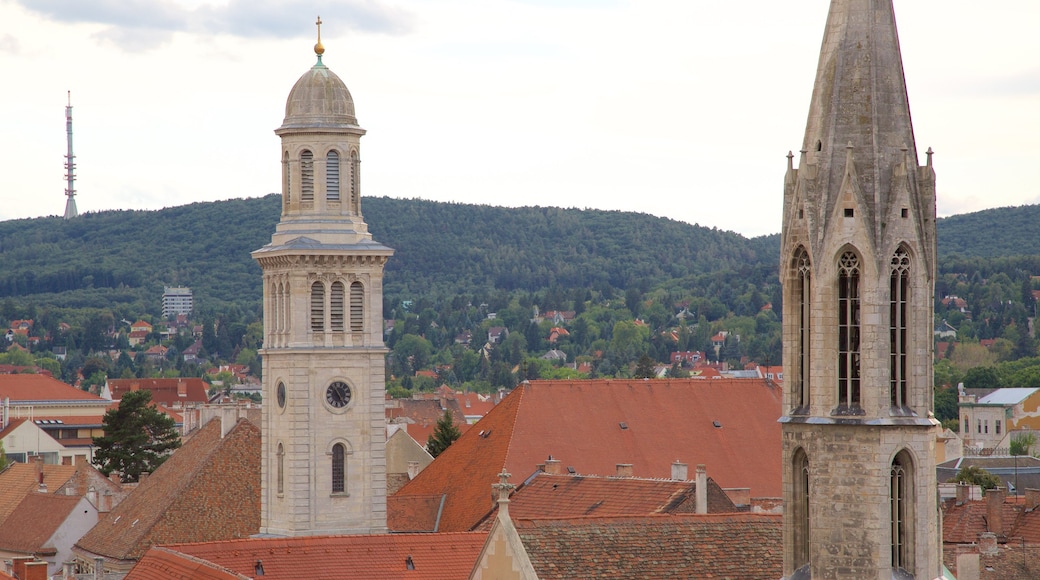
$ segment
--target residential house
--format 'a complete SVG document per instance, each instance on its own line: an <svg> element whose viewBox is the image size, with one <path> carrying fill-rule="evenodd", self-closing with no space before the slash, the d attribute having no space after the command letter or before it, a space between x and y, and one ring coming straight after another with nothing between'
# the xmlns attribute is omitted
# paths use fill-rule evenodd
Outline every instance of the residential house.
<svg viewBox="0 0 1040 580"><path fill-rule="evenodd" d="M60 463L56 458L69 456L69 450L52 437L31 419L24 417L0 422L0 441L9 460L25 463L36 457L49 457L52 463Z"/></svg>
<svg viewBox="0 0 1040 580"><path fill-rule="evenodd" d="M488 342L491 344L497 344L505 340L508 336L509 332L506 327L498 326L488 328Z"/></svg>
<svg viewBox="0 0 1040 580"><path fill-rule="evenodd" d="M131 324L130 328L131 332L142 332L151 333L153 330L153 326L149 323L143 320L139 320Z"/></svg>
<svg viewBox="0 0 1040 580"><path fill-rule="evenodd" d="M936 326L933 332L934 336L939 339L955 339L957 335L957 330L944 319L940 324Z"/></svg>
<svg viewBox="0 0 1040 580"><path fill-rule="evenodd" d="M1027 429L1040 429L1040 388L1002 388L982 397L962 391L959 397L959 403L961 435L967 447L981 449L1004 448L1010 446L1010 433L1016 430Z"/></svg>
<svg viewBox="0 0 1040 580"><path fill-rule="evenodd" d="M204 542L246 537L258 533L260 521L260 430L249 421L241 420L233 423L216 419L206 424L152 474L142 480L134 491L76 543L72 549L81 570L94 571L95 558L103 558L104 571L126 573L154 545L182 542Z"/></svg>
<svg viewBox="0 0 1040 580"><path fill-rule="evenodd" d="M387 495L391 495L416 476L433 461L433 457L426 451L425 446L414 439L399 424L388 425L386 451Z"/></svg>
<svg viewBox="0 0 1040 580"><path fill-rule="evenodd" d="M424 470L388 500L388 525L392 530L419 529L393 504L431 497L443 500L439 530L460 531L471 529L494 507L488 498L487 481L493 481L504 468L518 482L525 480L547 456L560 457L574 472L591 475L615 475L619 464L631 464L633 477L666 478L671 475L671 464L677 459L685 463L704 464L723 488L747 488L750 497L779 497L781 493L780 436L780 389L760 379L612 380L536 381L522 383Z"/></svg>
<svg viewBox="0 0 1040 580"><path fill-rule="evenodd" d="M551 345L557 343L560 339L565 337L569 337L569 332L565 328L561 327L552 327L548 337L548 341Z"/></svg>
<svg viewBox="0 0 1040 580"><path fill-rule="evenodd" d="M84 495L61 495L49 493L44 486L41 491L28 494L4 521L4 525L0 526L0 559L7 559L15 557L34 556L47 562L47 575L53 575L61 569L63 563L71 559L73 543L94 526L98 520L97 507Z"/></svg>
<svg viewBox="0 0 1040 580"><path fill-rule="evenodd" d="M200 359L200 352L202 349L202 344L201 339L195 341L192 345L186 348L182 353L185 362L194 362Z"/></svg>
<svg viewBox="0 0 1040 580"><path fill-rule="evenodd" d="M467 330L455 336L454 341L457 344L469 345L472 341L472 331Z"/></svg>
<svg viewBox="0 0 1040 580"><path fill-rule="evenodd" d="M435 429L437 423L443 416L445 412L451 411L453 423L463 432L470 427L466 421L466 416L458 401L453 398L439 397L428 399L391 399L387 401L385 412L388 425L404 430L424 448L428 439Z"/></svg>
<svg viewBox="0 0 1040 580"><path fill-rule="evenodd" d="M0 374L0 399L3 403L5 421L21 418L28 418L67 449L67 453L43 454L45 461L49 463L62 461L64 457L84 456L89 461L92 457L92 437L102 435L101 425L103 415L111 405L111 401L73 387L49 376L38 374Z"/></svg>
<svg viewBox="0 0 1040 580"><path fill-rule="evenodd" d="M12 463L7 468L0 472L0 529L5 521L23 500L30 494L39 492L41 483L49 489L57 489L63 486L72 478L76 471L76 466L46 464L37 460L30 463Z"/></svg>
<svg viewBox="0 0 1040 580"><path fill-rule="evenodd" d="M702 351L677 351L671 353L669 359L672 364L678 364L682 366L691 366L704 360L705 356Z"/></svg>
<svg viewBox="0 0 1040 580"><path fill-rule="evenodd" d="M204 404L208 402L208 385L201 378L193 377L186 378L130 379L107 379L103 396L117 402L128 392L139 390L148 390L151 394L151 401L160 406L174 408L183 407L190 404Z"/></svg>
<svg viewBox="0 0 1040 580"><path fill-rule="evenodd" d="M136 330L131 330L128 335L128 342L129 346L134 347L142 345L147 342L150 331Z"/></svg>

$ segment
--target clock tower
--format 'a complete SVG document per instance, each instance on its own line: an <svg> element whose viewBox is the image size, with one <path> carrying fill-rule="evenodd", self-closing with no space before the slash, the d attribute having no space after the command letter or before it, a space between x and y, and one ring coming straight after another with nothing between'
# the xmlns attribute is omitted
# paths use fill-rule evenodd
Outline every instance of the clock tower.
<svg viewBox="0 0 1040 580"><path fill-rule="evenodd" d="M262 461L261 535L288 536L386 532L385 397L384 357L387 352L382 339L382 284L384 264L394 251L374 241L362 216L360 201L360 137L366 133L357 123L352 97L343 81L323 64L319 17L315 65L298 80L289 94L283 124L274 132L281 138L282 196L281 218L269 244L251 254L263 270L264 346L262 351L264 394Z"/></svg>

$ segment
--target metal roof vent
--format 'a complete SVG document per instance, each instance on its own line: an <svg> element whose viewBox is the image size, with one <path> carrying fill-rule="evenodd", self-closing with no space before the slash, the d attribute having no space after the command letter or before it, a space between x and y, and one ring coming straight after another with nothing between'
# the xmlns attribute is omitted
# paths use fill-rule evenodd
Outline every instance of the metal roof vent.
<svg viewBox="0 0 1040 580"><path fill-rule="evenodd" d="M719 421L715 420L714 422L713 420L713 426L716 428L721 428L722 426L722 425Z"/></svg>
<svg viewBox="0 0 1040 580"><path fill-rule="evenodd" d="M409 554L406 558L405 562L406 566L406 570L415 570L415 566L412 558Z"/></svg>
<svg viewBox="0 0 1040 580"><path fill-rule="evenodd" d="M628 426L626 422L620 422L619 425L622 430L628 430Z"/></svg>

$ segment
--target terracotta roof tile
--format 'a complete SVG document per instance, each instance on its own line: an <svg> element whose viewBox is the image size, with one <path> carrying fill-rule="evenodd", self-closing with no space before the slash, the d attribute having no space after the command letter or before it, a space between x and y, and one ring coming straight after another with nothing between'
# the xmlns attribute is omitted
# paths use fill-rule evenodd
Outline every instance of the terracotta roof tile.
<svg viewBox="0 0 1040 580"><path fill-rule="evenodd" d="M739 579L779 578L782 573L782 516L759 514L730 514L726 515L662 515L637 518L591 518L544 520L513 520L537 575L541 580L587 578L590 570L596 570L596 576L606 578L694 578Z"/></svg>
<svg viewBox="0 0 1040 580"><path fill-rule="evenodd" d="M2 374L0 378L0 401L8 396L13 404L24 401L61 400L82 400L104 402L102 398L76 388L51 377L39 374Z"/></svg>
<svg viewBox="0 0 1040 580"><path fill-rule="evenodd" d="M446 495L442 494L434 495L415 495L395 497L393 501L387 501L388 520L398 522L401 527L393 530L397 532L438 532L441 512Z"/></svg>
<svg viewBox="0 0 1040 580"><path fill-rule="evenodd" d="M1 525L29 493L38 493L38 475L36 463L13 463L0 473L0 523ZM49 489L56 489L68 482L77 469L72 466L43 464L42 469L45 483Z"/></svg>
<svg viewBox="0 0 1040 580"><path fill-rule="evenodd" d="M601 476L559 475L540 473L519 487L510 497L509 512L512 519L604 517L627 517L669 513L693 513L696 508L695 481L607 477ZM738 510L718 485L708 477L708 495L709 511L734 513ZM489 516L480 529L489 529L495 518Z"/></svg>
<svg viewBox="0 0 1040 580"><path fill-rule="evenodd" d="M36 492L27 494L20 503L4 521L0 529L0 550L28 553L39 553L76 506L81 501L81 497Z"/></svg>
<svg viewBox="0 0 1040 580"><path fill-rule="evenodd" d="M410 495L447 495L440 530L465 531L478 523L494 508L490 486L504 467L511 474L513 483L523 482L550 454L582 474L613 475L618 463L633 463L633 476L648 478L669 478L672 462L678 459L689 465L705 464L711 477L722 487L750 488L752 496L781 496L780 390L761 379L669 380L535 381L517 388L390 500ZM390 529L410 529L408 522L389 520Z"/></svg>
<svg viewBox="0 0 1040 580"><path fill-rule="evenodd" d="M166 550L199 559L248 577L254 577L257 561L262 562L265 579L314 578L356 578L370 580L408 579L413 580L455 580L468 577L486 539L486 533L471 532L440 534L393 534L280 538L261 538L163 546ZM126 579L131 580L146 580L177 577L170 575L137 575L136 567ZM415 570L405 570L408 557L412 562ZM211 576L215 578L234 578L234 576Z"/></svg>
<svg viewBox="0 0 1040 580"><path fill-rule="evenodd" d="M176 403L204 403L208 402L207 384L200 378L172 378L162 379L155 378L151 379L111 379L107 381L113 400L119 400L127 392L138 389L151 391L152 395L152 400L155 404L170 406ZM179 383L183 388L184 397L179 395Z"/></svg>
<svg viewBox="0 0 1040 580"><path fill-rule="evenodd" d="M171 579L186 580L247 580L253 577L234 573L206 561L160 547L152 547L126 576L126 580L167 580Z"/></svg>
<svg viewBox="0 0 1040 580"><path fill-rule="evenodd" d="M987 507L985 500L964 502L961 506L954 505L946 509L943 515L942 522L943 532L942 537L943 543L960 544L978 543L979 535L987 531L987 525L986 521ZM1010 533L1021 508L1012 503L1003 503L1002 508L1003 531L998 536L1006 536Z"/></svg>
<svg viewBox="0 0 1040 580"><path fill-rule="evenodd" d="M217 540L248 536L259 532L260 484L260 429L242 419L222 438L219 418L209 422L109 513L75 545L80 550L118 560L137 560L153 545L175 542Z"/></svg>

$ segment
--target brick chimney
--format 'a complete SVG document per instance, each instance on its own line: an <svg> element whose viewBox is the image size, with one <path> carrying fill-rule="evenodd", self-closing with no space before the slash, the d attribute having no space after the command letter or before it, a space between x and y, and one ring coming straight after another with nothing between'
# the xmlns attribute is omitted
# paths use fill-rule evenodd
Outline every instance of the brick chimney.
<svg viewBox="0 0 1040 580"><path fill-rule="evenodd" d="M17 578L25 578L25 567L27 563L31 562L36 558L29 556L24 556L20 557L15 557L11 558L12 566L12 574Z"/></svg>
<svg viewBox="0 0 1040 580"><path fill-rule="evenodd" d="M1025 491L1025 507L1026 511L1031 511L1040 507L1040 489L1027 488Z"/></svg>
<svg viewBox="0 0 1040 580"><path fill-rule="evenodd" d="M187 397L187 385L183 380L178 380L177 385L177 396L181 398Z"/></svg>
<svg viewBox="0 0 1040 580"><path fill-rule="evenodd" d="M20 577L29 580L48 580L48 562L44 561L33 561L25 563L25 575Z"/></svg>
<svg viewBox="0 0 1040 580"><path fill-rule="evenodd" d="M696 501L696 513L701 514L705 514L708 512L707 507L707 481L706 468L704 464L697 464L696 469L695 495Z"/></svg>
<svg viewBox="0 0 1040 580"><path fill-rule="evenodd" d="M633 469L633 464L620 464L616 464L616 473L617 477L632 477L634 472Z"/></svg>
<svg viewBox="0 0 1040 580"><path fill-rule="evenodd" d="M961 482L956 485L956 505L959 506L963 505L968 500L970 492L971 486L965 482Z"/></svg>
<svg viewBox="0 0 1040 580"><path fill-rule="evenodd" d="M1003 534L1003 526L1002 513L1005 494L1004 490L1000 488L986 490L985 494L986 502L986 513L987 531L991 532L999 536Z"/></svg>
<svg viewBox="0 0 1040 580"><path fill-rule="evenodd" d="M563 467L560 460L554 459L550 457L550 458L546 460L544 471L545 473L553 475L559 475L563 473Z"/></svg>
<svg viewBox="0 0 1040 580"><path fill-rule="evenodd" d="M671 479L676 480L685 481L688 476L688 465L677 460L671 465Z"/></svg>

